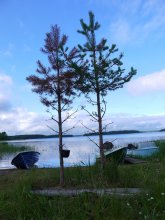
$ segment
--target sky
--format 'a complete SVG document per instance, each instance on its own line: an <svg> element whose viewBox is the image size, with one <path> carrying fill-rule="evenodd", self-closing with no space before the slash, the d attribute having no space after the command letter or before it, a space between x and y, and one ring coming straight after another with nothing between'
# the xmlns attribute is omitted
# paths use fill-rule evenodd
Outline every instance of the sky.
<svg viewBox="0 0 165 220"><path fill-rule="evenodd" d="M52 131L47 127L51 125L56 130L56 124L49 120L50 116L46 111L46 109L40 102L38 95L31 92L31 86L25 77L35 73L37 66L36 61L39 59L44 63L48 62L46 56L41 53L40 49L44 44L45 34L50 31L50 27L57 24L60 28L62 34L68 35L68 45L70 48L86 41L77 31L80 27L80 19L82 18L88 23L88 12L91 11L95 14L95 19L102 25L97 34L97 39L106 38L109 45L115 43L120 52L124 53L123 63L126 73L133 67L137 70L137 74L121 89L111 92L106 96L107 108L104 123L111 123L107 130L127 130L132 129L136 130L149 131L157 130L165 128L165 31L165 0L59 0L0 0L0 108L0 132L6 131L8 135L25 134L52 134ZM85 104L88 110L91 111L91 106L87 104L83 95L75 99L72 111L79 109L75 118L69 121L64 126L67 130L71 125L76 125L74 130L70 133L77 134L81 134L87 132L81 123L94 129L98 126L92 122L86 112L80 110L80 106Z"/></svg>

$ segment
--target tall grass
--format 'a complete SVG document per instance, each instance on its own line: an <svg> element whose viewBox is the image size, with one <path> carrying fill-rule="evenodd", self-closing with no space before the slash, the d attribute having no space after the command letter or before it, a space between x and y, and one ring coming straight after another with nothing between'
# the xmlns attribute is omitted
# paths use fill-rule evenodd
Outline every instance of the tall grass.
<svg viewBox="0 0 165 220"><path fill-rule="evenodd" d="M30 149L30 147L24 146L17 146L10 144L6 142L0 142L0 156L4 155L5 154L17 152L23 151L29 149Z"/></svg>
<svg viewBox="0 0 165 220"><path fill-rule="evenodd" d="M77 196L53 196L51 197L35 195L31 193L31 189L39 189L53 187L58 188L59 180L59 169L44 169L20 170L14 170L7 174L0 175L0 219L32 219L36 220L41 219L67 219L71 220L74 219L85 220L100 219L126 220L135 219L139 220L146 219L152 220L161 219L165 219L165 174L164 170L165 162L165 142L156 143L160 148L160 152L147 159L147 163L135 165L122 165L118 166L112 162L108 164L103 174L101 174L99 166L90 166L84 167L78 166L65 169L65 188L97 188L124 187L140 187L146 189L147 191L137 195L124 197L116 196L108 196L104 195L100 196L94 193L83 193Z"/></svg>

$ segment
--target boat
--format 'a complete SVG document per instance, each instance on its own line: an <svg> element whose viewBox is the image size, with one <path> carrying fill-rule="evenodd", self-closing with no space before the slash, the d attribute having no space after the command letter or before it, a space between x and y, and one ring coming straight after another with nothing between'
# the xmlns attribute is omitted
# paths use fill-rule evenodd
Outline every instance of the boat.
<svg viewBox="0 0 165 220"><path fill-rule="evenodd" d="M147 157L152 155L153 154L158 152L159 150L159 149L155 144L154 142L142 142L144 143L140 143L137 145L137 149L127 149L127 155L130 156L134 156Z"/></svg>
<svg viewBox="0 0 165 220"><path fill-rule="evenodd" d="M146 157L150 156L155 153L158 152L158 147L147 147L143 148L140 148L132 150L127 150L127 155L132 156L137 156Z"/></svg>
<svg viewBox="0 0 165 220"><path fill-rule="evenodd" d="M11 164L18 168L19 169L27 169L33 167L34 167L35 163L39 160L39 157L40 153L38 152L32 151L28 151L26 152L22 152L15 156L11 162Z"/></svg>
<svg viewBox="0 0 165 220"><path fill-rule="evenodd" d="M123 147L113 147L113 148L109 150L105 150L104 153L105 158L108 160L112 160L118 163L122 163L123 162L125 157L126 157L127 149L125 146ZM97 158L96 156L96 161L99 161L100 160L100 156L98 156Z"/></svg>

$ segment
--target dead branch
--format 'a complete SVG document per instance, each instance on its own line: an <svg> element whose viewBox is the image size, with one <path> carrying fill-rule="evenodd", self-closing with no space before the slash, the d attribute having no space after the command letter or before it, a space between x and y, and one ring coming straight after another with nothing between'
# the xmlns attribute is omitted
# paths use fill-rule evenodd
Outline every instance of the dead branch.
<svg viewBox="0 0 165 220"><path fill-rule="evenodd" d="M111 124L113 124L113 122L111 122L107 124L103 127L103 131L104 129L106 132L106 128Z"/></svg>
<svg viewBox="0 0 165 220"><path fill-rule="evenodd" d="M65 134L69 131L75 128L75 126L72 127L62 132L62 134Z"/></svg>
<svg viewBox="0 0 165 220"><path fill-rule="evenodd" d="M55 130L51 127L47 125L47 127L56 133L59 134L59 132Z"/></svg>
<svg viewBox="0 0 165 220"><path fill-rule="evenodd" d="M83 105L81 108L86 111L89 115L90 116L97 122L99 120L95 117L93 117L95 116L86 109L85 108Z"/></svg>
<svg viewBox="0 0 165 220"><path fill-rule="evenodd" d="M93 143L99 148L101 147L93 140L88 136L87 136L89 140Z"/></svg>
<svg viewBox="0 0 165 220"><path fill-rule="evenodd" d="M59 123L60 122L56 120L53 115L48 109L47 112L51 115L51 119L48 120L52 120L55 121L58 125Z"/></svg>
<svg viewBox="0 0 165 220"><path fill-rule="evenodd" d="M111 141L112 142L113 142L117 140L117 138Z"/></svg>
<svg viewBox="0 0 165 220"><path fill-rule="evenodd" d="M92 129L91 129L86 126L81 122L81 123L83 126L84 127L88 130L92 132L92 133L96 133L96 131Z"/></svg>
<svg viewBox="0 0 165 220"><path fill-rule="evenodd" d="M76 110L70 114L68 112L66 117L62 122L62 124L69 119L71 119L72 116L78 112L78 109ZM72 119L73 119L73 118L72 117Z"/></svg>

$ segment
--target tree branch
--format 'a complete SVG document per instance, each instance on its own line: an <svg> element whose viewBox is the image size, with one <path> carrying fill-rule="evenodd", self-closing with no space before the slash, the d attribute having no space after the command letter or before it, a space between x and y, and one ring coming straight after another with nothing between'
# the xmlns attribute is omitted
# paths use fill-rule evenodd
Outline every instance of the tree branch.
<svg viewBox="0 0 165 220"><path fill-rule="evenodd" d="M106 129L108 126L109 125L113 123L114 122L111 122L107 124L102 128L104 129L101 129L106 131Z"/></svg>
<svg viewBox="0 0 165 220"><path fill-rule="evenodd" d="M51 115L51 119L49 120L52 120L56 122L58 125L59 123L60 122L56 120L53 115L48 109L47 112Z"/></svg>
<svg viewBox="0 0 165 220"><path fill-rule="evenodd" d="M62 132L62 134L65 134L69 131L75 128L75 126L72 127Z"/></svg>
<svg viewBox="0 0 165 220"><path fill-rule="evenodd" d="M87 102L92 104L93 105L97 105L97 102L92 100L89 96L85 96L87 97Z"/></svg>
<svg viewBox="0 0 165 220"><path fill-rule="evenodd" d="M96 130L91 129L86 126L81 122L81 123L83 126L84 127L88 130L92 132L92 133L96 133Z"/></svg>
<svg viewBox="0 0 165 220"><path fill-rule="evenodd" d="M47 125L47 127L56 133L59 134L59 132L55 130L51 127Z"/></svg>
<svg viewBox="0 0 165 220"><path fill-rule="evenodd" d="M106 103L103 96L102 97L104 105L104 108L101 118L102 120L106 112Z"/></svg>
<svg viewBox="0 0 165 220"><path fill-rule="evenodd" d="M78 109L76 110L70 114L68 112L66 117L62 122L62 124L69 119L75 114L77 114L75 113L79 110Z"/></svg>
<svg viewBox="0 0 165 220"><path fill-rule="evenodd" d="M93 143L99 148L101 147L93 140L88 136L87 136L89 140Z"/></svg>
<svg viewBox="0 0 165 220"><path fill-rule="evenodd" d="M84 109L89 115L90 116L97 122L99 120L95 117L93 117L95 116L86 109L85 108L84 106L81 107L83 111Z"/></svg>

